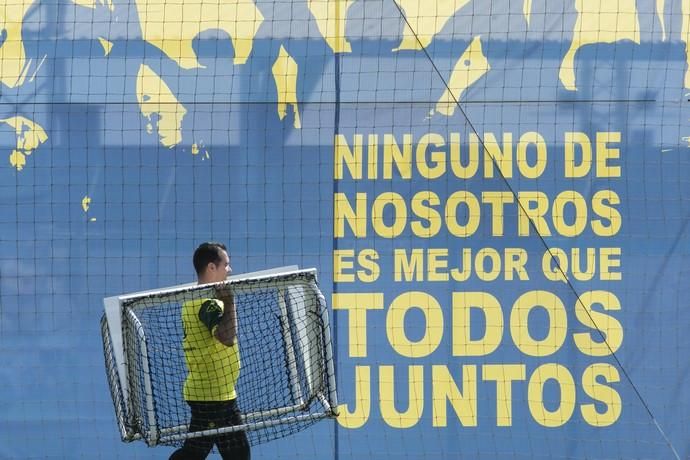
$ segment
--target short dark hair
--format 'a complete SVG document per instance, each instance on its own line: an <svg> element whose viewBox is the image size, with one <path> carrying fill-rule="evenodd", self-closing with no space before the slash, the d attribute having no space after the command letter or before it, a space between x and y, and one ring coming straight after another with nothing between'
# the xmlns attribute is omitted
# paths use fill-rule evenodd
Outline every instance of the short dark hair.
<svg viewBox="0 0 690 460"><path fill-rule="evenodd" d="M222 260L222 251L228 252L224 244L215 242L204 242L194 251L193 262L197 275L202 274L210 262L216 264Z"/></svg>

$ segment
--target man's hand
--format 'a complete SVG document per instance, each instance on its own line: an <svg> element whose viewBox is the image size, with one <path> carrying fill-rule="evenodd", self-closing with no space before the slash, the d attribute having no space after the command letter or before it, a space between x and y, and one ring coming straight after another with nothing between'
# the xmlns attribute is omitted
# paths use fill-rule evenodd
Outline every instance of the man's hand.
<svg viewBox="0 0 690 460"><path fill-rule="evenodd" d="M234 294L232 289L229 284L223 284L215 287L215 294L216 298L223 301L227 310L230 305L234 305Z"/></svg>
<svg viewBox="0 0 690 460"><path fill-rule="evenodd" d="M229 284L224 284L216 287L216 298L222 301L224 305L224 311L219 324L215 332L216 339L227 346L232 346L235 344L237 336L237 330L236 309L234 299L234 294Z"/></svg>

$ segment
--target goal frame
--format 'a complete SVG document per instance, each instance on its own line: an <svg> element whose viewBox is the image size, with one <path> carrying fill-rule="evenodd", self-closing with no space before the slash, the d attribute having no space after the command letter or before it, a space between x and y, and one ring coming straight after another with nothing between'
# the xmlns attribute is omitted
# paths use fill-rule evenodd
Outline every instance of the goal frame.
<svg viewBox="0 0 690 460"><path fill-rule="evenodd" d="M283 424L333 417L337 416L337 397L333 350L327 305L324 297L316 285L317 277L316 268L304 269L292 265L231 276L222 282L206 284L188 283L159 289L142 291L103 298L104 314L101 326L108 381L115 408L116 419L122 440L126 442L142 439L151 447L164 442L179 441L190 438L221 434L244 430L255 430ZM323 358L325 365L321 370L325 372L328 385L326 392L317 392L314 397L304 400L296 367L295 352L286 303L283 295L286 288L279 288L279 302L282 339L289 345L285 350L288 355L290 392L298 404L257 412L243 414L243 424L189 433L187 424L170 428L158 429L149 366L146 338L142 325L131 309L126 306L127 302L147 295L184 293L195 287L211 289L218 285L231 285L246 281L258 282L278 277L288 277L303 276L308 281L296 281L293 286L299 286L315 299L321 324ZM138 359L143 371L144 400L139 405L134 401L130 383L135 380L133 374L135 365L129 366L137 349L139 353ZM136 331L138 348L130 350L125 339L125 321ZM306 409L315 399L324 409L316 413L293 415L277 419L265 419L269 417L278 417ZM308 385L312 385L311 372L311 355L303 352L302 357L305 363ZM149 429L145 435L138 428L143 417L147 420ZM113 357L108 359L109 347Z"/></svg>

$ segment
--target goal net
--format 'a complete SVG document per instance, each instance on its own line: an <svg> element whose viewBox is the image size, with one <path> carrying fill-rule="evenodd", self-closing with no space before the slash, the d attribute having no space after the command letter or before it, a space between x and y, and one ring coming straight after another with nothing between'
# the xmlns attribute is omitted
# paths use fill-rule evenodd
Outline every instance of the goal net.
<svg viewBox="0 0 690 460"><path fill-rule="evenodd" d="M337 404L332 350L326 302L316 282L316 271L312 269L284 273L243 277L216 284L183 286L104 299L106 312L101 322L106 369L122 440L144 439L148 445L179 445L187 438L223 434L241 430L246 431L250 444L257 444L293 434L324 418L335 416ZM237 310L238 340L241 357L241 372L236 386L243 424L192 432L188 430L190 412L183 396L183 386L188 372L183 349L184 332L181 314L184 303L213 298L219 285L232 289Z"/></svg>

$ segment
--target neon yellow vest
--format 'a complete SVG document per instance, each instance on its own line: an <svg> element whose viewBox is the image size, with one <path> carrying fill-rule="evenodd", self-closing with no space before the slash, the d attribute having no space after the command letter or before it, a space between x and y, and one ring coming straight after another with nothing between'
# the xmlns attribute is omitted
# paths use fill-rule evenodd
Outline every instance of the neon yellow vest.
<svg viewBox="0 0 690 460"><path fill-rule="evenodd" d="M184 329L183 346L188 373L184 386L184 398L188 401L225 401L235 399L236 395L235 387L240 371L240 357L237 343L229 347L218 341L214 336L216 325L211 332L199 318L199 312L203 303L209 300L214 300L224 309L223 301L205 298L185 302L182 307L182 318Z"/></svg>

